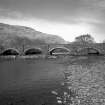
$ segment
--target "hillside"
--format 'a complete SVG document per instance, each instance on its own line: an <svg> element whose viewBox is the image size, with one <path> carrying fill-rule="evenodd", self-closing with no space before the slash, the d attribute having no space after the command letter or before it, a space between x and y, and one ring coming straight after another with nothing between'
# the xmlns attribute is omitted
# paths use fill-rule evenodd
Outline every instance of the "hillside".
<svg viewBox="0 0 105 105"><path fill-rule="evenodd" d="M31 45L36 44L56 44L54 43L58 44L62 44L67 43L64 39L58 36L54 35L46 34L35 30L29 27L22 26L12 25L1 23L0 24L0 44L3 45L9 46L14 45L22 45L23 43L26 44L33 44Z"/></svg>

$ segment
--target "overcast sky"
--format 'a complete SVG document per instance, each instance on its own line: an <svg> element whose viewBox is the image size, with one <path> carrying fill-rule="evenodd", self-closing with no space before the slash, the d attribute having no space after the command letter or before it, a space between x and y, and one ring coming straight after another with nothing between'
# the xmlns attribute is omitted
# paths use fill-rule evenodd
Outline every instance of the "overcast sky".
<svg viewBox="0 0 105 105"><path fill-rule="evenodd" d="M99 42L105 39L105 0L0 0L0 22L2 22L12 24L24 25L32 27L39 31L41 31L45 33L53 34L61 36L66 40L71 41L73 41L75 37L80 35L89 33L90 34L94 37L97 42Z"/></svg>

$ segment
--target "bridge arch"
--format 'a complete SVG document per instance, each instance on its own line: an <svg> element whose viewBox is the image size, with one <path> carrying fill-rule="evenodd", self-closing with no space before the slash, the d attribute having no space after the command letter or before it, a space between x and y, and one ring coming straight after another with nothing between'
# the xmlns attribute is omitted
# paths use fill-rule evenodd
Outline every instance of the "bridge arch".
<svg viewBox="0 0 105 105"><path fill-rule="evenodd" d="M70 50L68 48L64 47L54 47L56 48L51 48L53 49L49 50L50 55L54 55L65 54L69 54L70 52Z"/></svg>
<svg viewBox="0 0 105 105"><path fill-rule="evenodd" d="M28 49L27 49L24 51L24 55L39 55L43 53L42 49L40 48L30 48Z"/></svg>
<svg viewBox="0 0 105 105"><path fill-rule="evenodd" d="M78 53L81 55L100 55L101 53L102 52L98 49L93 47L84 47L86 48L82 48L78 49Z"/></svg>
<svg viewBox="0 0 105 105"><path fill-rule="evenodd" d="M4 56L15 55L19 55L20 53L17 49L11 48L7 48L9 49L4 50L0 55Z"/></svg>

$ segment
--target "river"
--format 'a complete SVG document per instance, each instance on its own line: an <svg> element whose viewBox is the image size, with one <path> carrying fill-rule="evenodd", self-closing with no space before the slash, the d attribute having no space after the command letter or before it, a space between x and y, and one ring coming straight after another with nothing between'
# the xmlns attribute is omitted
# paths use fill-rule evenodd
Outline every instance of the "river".
<svg viewBox="0 0 105 105"><path fill-rule="evenodd" d="M96 69L101 69L102 73L103 72L105 71L105 66L104 61L105 63L105 58L102 56L98 57L96 56L92 56L90 57L63 57L56 59L33 59L35 60L29 59L28 60L22 59L16 59L0 60L0 105L55 105L57 104L56 97L50 92L55 89L61 90L60 89L61 85L64 80L64 75L63 73L66 69L69 70L75 71L76 69L79 70L81 70L77 73L75 73L74 79L80 75L80 71L81 71L81 74L86 70L93 68ZM80 80L84 82L86 82L86 79Z"/></svg>

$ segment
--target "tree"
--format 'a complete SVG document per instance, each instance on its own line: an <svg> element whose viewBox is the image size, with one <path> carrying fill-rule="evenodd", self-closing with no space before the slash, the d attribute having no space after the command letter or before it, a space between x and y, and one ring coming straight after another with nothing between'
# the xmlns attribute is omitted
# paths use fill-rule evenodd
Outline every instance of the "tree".
<svg viewBox="0 0 105 105"><path fill-rule="evenodd" d="M104 43L105 45L105 38L102 43Z"/></svg>
<svg viewBox="0 0 105 105"><path fill-rule="evenodd" d="M84 43L95 43L94 38L89 34L85 34L87 35L81 35L75 38L75 42Z"/></svg>

